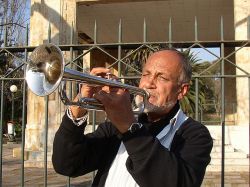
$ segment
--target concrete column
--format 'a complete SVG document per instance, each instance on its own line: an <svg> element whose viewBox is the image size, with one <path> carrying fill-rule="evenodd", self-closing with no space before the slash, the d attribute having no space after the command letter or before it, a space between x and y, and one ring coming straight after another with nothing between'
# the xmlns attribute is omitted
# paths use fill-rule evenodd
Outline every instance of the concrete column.
<svg viewBox="0 0 250 187"><path fill-rule="evenodd" d="M30 30L30 45L35 46L43 44L48 42L48 32L49 22L51 25L51 42L55 44L70 44L71 40L71 30L72 24L76 32L75 23L75 16L76 4L75 0L31 0L31 7ZM39 153L42 153L43 149L45 130L44 132L45 116L45 99L41 97L36 96L29 91L28 93L27 108L27 117L26 140L25 145L26 151L30 151L34 160L38 160L42 157ZM57 129L65 110L64 106L61 102L58 95L57 91L49 96L49 119L48 142L48 151L51 151L54 135ZM65 59L69 59L69 54L64 53ZM76 38L75 36L73 42L77 43L76 42ZM34 152L39 154L34 155Z"/></svg>
<svg viewBox="0 0 250 187"><path fill-rule="evenodd" d="M237 126L230 127L230 133L229 133L232 145L237 149L240 149L249 154L249 99L249 95L248 78L237 78L236 82L236 86L237 112ZM247 40L249 36L248 37L248 33L247 24L248 16L250 16L250 0L234 0L234 14L235 36L235 40ZM250 71L250 47L244 47L238 51L235 55L235 60L237 65L249 73ZM245 73L238 69L236 69L236 75L244 75Z"/></svg>
<svg viewBox="0 0 250 187"><path fill-rule="evenodd" d="M248 16L250 16L250 1L248 0L234 0L234 13L235 35L235 40L247 40L247 24ZM249 101L248 82L247 78L237 78L236 86L237 92L237 111L238 115L237 119L238 125L249 125ZM244 48L239 50L235 55L236 59L236 64L243 69L248 72L250 72L250 48L248 47L244 47ZM237 75L242 75L244 74L241 70L237 69L236 71Z"/></svg>

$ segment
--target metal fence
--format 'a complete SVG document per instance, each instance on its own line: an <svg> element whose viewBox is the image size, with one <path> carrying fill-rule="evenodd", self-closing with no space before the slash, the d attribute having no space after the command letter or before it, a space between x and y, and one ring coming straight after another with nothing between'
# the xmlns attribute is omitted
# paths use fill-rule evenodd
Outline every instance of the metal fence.
<svg viewBox="0 0 250 187"><path fill-rule="evenodd" d="M202 78L218 79L220 82L220 91L221 99L219 104L220 106L220 114L218 120L221 127L222 144L221 151L221 186L224 186L225 174L225 165L224 161L225 157L225 123L226 119L225 108L225 82L227 78L244 78L248 80L248 85L246 85L246 89L248 89L248 93L250 93L250 77L249 72L237 66L236 63L232 62L229 58L237 53L238 51L250 46L250 40L234 40L230 41L224 40L223 18L221 18L220 40L216 41L200 41L198 38L198 29L196 18L194 22L194 41L172 41L171 18L169 22L169 30L167 34L168 38L166 41L158 42L151 42L147 41L147 26L146 21L144 21L143 30L143 41L131 43L126 43L122 42L122 20L119 24L118 39L116 43L98 43L96 35L97 31L97 25L95 22L93 44L80 44L58 45L62 51L66 51L70 52L70 57L67 63L68 67L79 66L76 62L87 54L92 52L94 50L98 50L110 57L113 61L109 68L117 66L118 76L123 79L135 79L140 76L131 77L122 74L124 65L139 73L131 64L126 64L126 58L135 53L139 50L145 48L150 50L154 50L153 45L162 45L178 49L189 50L193 48L199 48L218 58L213 64L201 73L193 75L193 79L192 80L195 86L195 111L194 115L196 120L200 120L204 119L200 116L202 113L200 108L201 104L199 98L199 80ZM33 51L36 46L28 46L28 29L27 27L27 35L26 46L19 47L13 46L7 46L7 37L3 47L0 48L0 54L11 56L19 61L18 66L14 69L5 73L0 77L1 87L0 131L3 132L6 119L4 119L5 109L5 99L4 92L6 83L13 81L18 81L22 82L22 112L21 116L22 120L21 153L21 166L20 171L21 173L20 186L25 186L24 173L25 168L24 165L25 161L24 157L25 143L25 137L26 119L27 111L26 107L27 99L27 87L24 78L25 67L28 60L28 54ZM44 151L44 186L47 186L47 179L48 175L47 170L47 164L48 126L48 95L45 98L45 124ZM225 66L226 62L232 65L237 69L243 72L243 75L229 74L225 74ZM3 172L2 174L3 144L3 133L0 134L0 155L1 159L0 164L0 186L2 186ZM219 64L220 69L220 73L216 74L206 74L207 70ZM218 56L208 49L211 48L220 48L220 56ZM233 52L225 56L225 49L226 47L234 48ZM23 77L15 77L15 73L20 71ZM117 52L115 56L108 52L108 50L113 50ZM132 53L124 55L124 50L131 50ZM50 28L48 31L48 42L51 42L50 32ZM81 54L74 58L72 54L78 52ZM95 112L93 118L93 128L95 125ZM17 54L23 53L22 58L20 58ZM70 178L67 183L70 187ZM248 31L248 36L250 36L249 32L250 28Z"/></svg>

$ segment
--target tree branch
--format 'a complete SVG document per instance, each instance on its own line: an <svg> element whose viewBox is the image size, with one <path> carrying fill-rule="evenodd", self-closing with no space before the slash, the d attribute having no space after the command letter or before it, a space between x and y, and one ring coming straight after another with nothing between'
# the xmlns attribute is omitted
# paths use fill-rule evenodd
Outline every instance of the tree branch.
<svg viewBox="0 0 250 187"><path fill-rule="evenodd" d="M16 23L6 23L4 24L0 24L0 26L11 25L15 25L19 26L23 28L27 28L25 27L20 24Z"/></svg>

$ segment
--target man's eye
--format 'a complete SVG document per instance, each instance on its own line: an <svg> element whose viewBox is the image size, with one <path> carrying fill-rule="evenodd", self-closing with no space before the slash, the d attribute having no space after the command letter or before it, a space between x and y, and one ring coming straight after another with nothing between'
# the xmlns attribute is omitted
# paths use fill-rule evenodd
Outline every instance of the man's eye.
<svg viewBox="0 0 250 187"><path fill-rule="evenodd" d="M143 77L150 75L147 73L143 73L142 76L145 76Z"/></svg>
<svg viewBox="0 0 250 187"><path fill-rule="evenodd" d="M158 79L164 81L168 81L168 78L167 78L163 76L159 76Z"/></svg>

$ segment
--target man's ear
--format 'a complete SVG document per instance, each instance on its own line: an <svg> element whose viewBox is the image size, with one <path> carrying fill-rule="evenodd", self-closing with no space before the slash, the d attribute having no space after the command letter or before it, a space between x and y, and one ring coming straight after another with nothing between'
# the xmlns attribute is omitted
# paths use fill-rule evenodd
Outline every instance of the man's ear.
<svg viewBox="0 0 250 187"><path fill-rule="evenodd" d="M179 100L181 100L187 93L189 89L190 85L187 83L183 83L180 88L179 90L178 99Z"/></svg>

